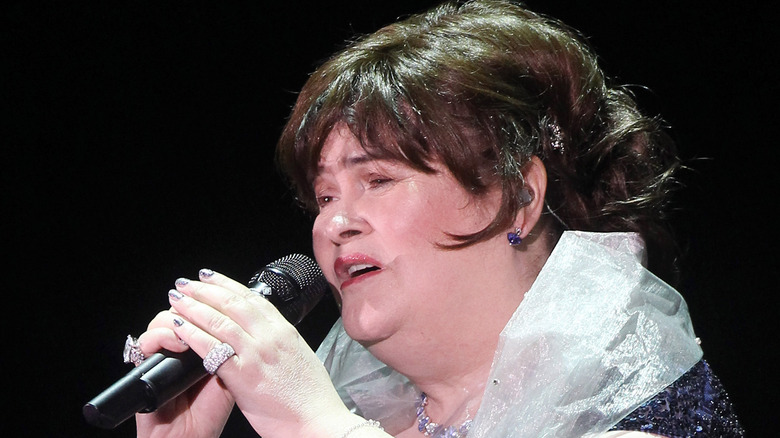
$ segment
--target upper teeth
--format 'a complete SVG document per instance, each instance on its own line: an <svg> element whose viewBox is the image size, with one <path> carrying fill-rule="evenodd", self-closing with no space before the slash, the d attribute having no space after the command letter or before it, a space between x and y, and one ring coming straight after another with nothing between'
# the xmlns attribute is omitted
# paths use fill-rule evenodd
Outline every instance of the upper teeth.
<svg viewBox="0 0 780 438"><path fill-rule="evenodd" d="M348 274L351 275L358 271L365 269L367 269L373 267L373 265L367 264L359 264L357 265L353 265L348 268Z"/></svg>

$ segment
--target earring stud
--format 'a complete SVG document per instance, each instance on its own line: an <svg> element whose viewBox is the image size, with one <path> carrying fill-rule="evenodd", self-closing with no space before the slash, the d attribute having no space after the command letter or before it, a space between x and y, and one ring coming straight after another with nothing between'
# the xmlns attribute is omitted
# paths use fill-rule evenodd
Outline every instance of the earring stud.
<svg viewBox="0 0 780 438"><path fill-rule="evenodd" d="M523 231L519 228L515 228L514 231L507 233L507 239L509 243L510 246L517 246L521 244L523 239L519 236L522 232Z"/></svg>

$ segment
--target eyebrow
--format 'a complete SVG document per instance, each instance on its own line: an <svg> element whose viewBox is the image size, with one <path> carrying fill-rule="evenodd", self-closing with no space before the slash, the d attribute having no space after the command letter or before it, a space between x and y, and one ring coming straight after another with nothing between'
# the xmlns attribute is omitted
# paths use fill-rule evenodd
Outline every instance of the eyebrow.
<svg viewBox="0 0 780 438"><path fill-rule="evenodd" d="M361 154L342 158L338 163L342 165L346 168L354 167L368 162L385 161L388 160L384 159L373 157L367 154ZM317 173L318 173L327 167L318 163L317 168Z"/></svg>

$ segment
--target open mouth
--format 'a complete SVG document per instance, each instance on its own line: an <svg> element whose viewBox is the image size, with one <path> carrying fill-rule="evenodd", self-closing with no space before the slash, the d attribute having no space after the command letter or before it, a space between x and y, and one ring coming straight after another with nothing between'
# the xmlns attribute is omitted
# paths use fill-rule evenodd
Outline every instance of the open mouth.
<svg viewBox="0 0 780 438"><path fill-rule="evenodd" d="M384 269L382 263L364 254L358 253L352 253L337 258L334 262L333 270L341 283L340 287L343 288L365 279L381 273Z"/></svg>
<svg viewBox="0 0 780 438"><path fill-rule="evenodd" d="M351 278L356 278L367 273L379 270L379 268L375 266L368 264L360 264L354 265L349 267L347 272Z"/></svg>

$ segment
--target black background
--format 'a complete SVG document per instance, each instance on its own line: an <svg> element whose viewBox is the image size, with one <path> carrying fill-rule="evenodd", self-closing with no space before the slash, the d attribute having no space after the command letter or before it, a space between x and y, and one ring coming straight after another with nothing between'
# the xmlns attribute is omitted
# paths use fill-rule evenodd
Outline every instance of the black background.
<svg viewBox="0 0 780 438"><path fill-rule="evenodd" d="M81 405L127 371L120 358L125 335L142 333L148 320L167 305L166 292L178 276L195 276L200 267L209 267L245 280L259 267L289 252L310 253L309 221L294 206L273 165L273 147L298 90L315 65L356 33L370 32L400 16L426 8L431 1L337 2L57 2L10 1L2 5L2 60L1 68L3 231L3 366L4 432L47 437L134 437L132 421L110 432L87 427L80 414ZM681 243L687 250L682 287L706 356L725 384L751 437L769 434L774 405L777 343L773 323L777 288L774 277L777 188L776 116L777 72L775 17L758 5L720 6L709 2L539 1L528 2L533 9L559 17L589 37L609 74L623 83L647 86L634 89L647 112L663 114L694 172L687 174L675 221ZM300 330L316 345L333 317L332 302L321 306ZM228 435L237 436L244 425L237 419Z"/></svg>

